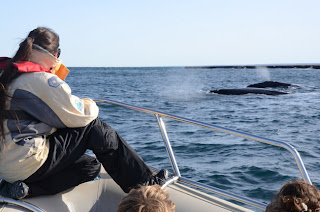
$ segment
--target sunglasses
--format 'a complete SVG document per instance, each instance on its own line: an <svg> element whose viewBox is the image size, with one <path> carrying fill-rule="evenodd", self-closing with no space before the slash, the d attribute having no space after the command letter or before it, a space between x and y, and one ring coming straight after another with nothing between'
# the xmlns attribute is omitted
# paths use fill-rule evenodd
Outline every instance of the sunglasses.
<svg viewBox="0 0 320 212"><path fill-rule="evenodd" d="M58 59L61 53L61 49L59 48L58 47L57 57Z"/></svg>

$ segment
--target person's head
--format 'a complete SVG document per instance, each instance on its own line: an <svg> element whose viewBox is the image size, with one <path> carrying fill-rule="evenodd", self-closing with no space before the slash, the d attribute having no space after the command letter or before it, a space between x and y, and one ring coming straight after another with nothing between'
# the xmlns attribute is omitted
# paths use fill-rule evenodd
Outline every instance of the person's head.
<svg viewBox="0 0 320 212"><path fill-rule="evenodd" d="M14 57L12 58L12 62L15 62L27 60L30 58L30 54L32 53L33 45L37 45L51 53L53 55L57 57L59 56L58 54L60 50L59 49L59 36L52 30L48 28L44 27L38 27L30 32L27 37L20 44L20 46Z"/></svg>
<svg viewBox="0 0 320 212"><path fill-rule="evenodd" d="M48 52L51 57L55 58L59 57L60 52L59 45L59 36L52 30L48 28L44 27L38 27L30 32L26 38L20 43L19 48L16 53L11 60L5 70L0 70L0 136L0 140L5 144L4 130L3 123L5 116L6 103L8 96L6 91L9 84L19 75L13 65L13 63L30 60L31 57L35 48L41 49Z"/></svg>
<svg viewBox="0 0 320 212"><path fill-rule="evenodd" d="M169 192L165 190L161 189L160 185L154 185L152 186L143 186L139 188L131 190L127 196L123 197L118 207L117 212L175 212L175 204L169 198Z"/></svg>
<svg viewBox="0 0 320 212"><path fill-rule="evenodd" d="M273 197L271 202L266 209L266 212L304 212L302 211L309 212L320 212L320 192L317 187L306 182L302 180L293 180L283 185L279 192Z"/></svg>

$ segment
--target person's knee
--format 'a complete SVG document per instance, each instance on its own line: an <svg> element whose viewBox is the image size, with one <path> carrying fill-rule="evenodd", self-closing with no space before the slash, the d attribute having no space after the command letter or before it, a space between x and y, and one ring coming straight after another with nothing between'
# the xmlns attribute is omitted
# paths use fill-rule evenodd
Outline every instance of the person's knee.
<svg viewBox="0 0 320 212"><path fill-rule="evenodd" d="M97 119L94 120L94 124L91 127L90 135L89 140L89 149L100 152L100 151L111 150L109 149L116 150L118 147L120 137L114 129L108 125L97 118Z"/></svg>

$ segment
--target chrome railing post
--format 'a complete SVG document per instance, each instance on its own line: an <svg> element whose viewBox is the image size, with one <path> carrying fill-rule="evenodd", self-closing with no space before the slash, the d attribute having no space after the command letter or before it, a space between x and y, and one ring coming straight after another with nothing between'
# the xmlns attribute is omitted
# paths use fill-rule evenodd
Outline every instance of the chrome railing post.
<svg viewBox="0 0 320 212"><path fill-rule="evenodd" d="M167 151L171 164L172 167L176 176L181 177L181 175L173 152L169 138L167 134L167 133L163 119L158 115L160 114L155 114L161 132L165 145Z"/></svg>

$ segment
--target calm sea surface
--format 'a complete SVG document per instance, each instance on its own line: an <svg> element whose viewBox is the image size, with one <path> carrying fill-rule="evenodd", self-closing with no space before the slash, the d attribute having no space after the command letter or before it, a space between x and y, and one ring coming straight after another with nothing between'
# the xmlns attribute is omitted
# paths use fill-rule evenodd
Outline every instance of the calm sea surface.
<svg viewBox="0 0 320 212"><path fill-rule="evenodd" d="M187 69L179 67L159 68L82 68L70 68L71 71L66 81L70 86L74 95L96 99L102 99L106 98L137 106L164 112L272 139L289 142L299 151L311 179L316 186L320 187L320 70L314 69ZM286 150L249 140L170 120L165 119L169 137L173 147L182 176L223 189L262 202L268 203L271 198L285 182L301 177L292 155ZM155 116L101 103L100 103L100 117L115 129L143 158L147 164L156 168L167 168L172 171ZM278 89L291 93L287 95L274 96L260 95L244 95L240 96L222 95L215 95L207 92L212 89L233 88L243 88L250 84L266 81L270 80L301 85L298 87L291 87L287 89Z"/></svg>

